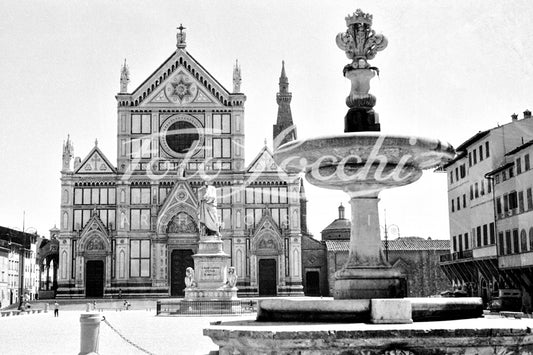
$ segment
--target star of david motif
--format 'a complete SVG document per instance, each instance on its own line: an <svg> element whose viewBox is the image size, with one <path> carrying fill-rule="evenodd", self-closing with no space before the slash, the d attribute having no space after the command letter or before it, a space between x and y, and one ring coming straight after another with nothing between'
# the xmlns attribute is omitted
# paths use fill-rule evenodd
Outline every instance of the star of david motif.
<svg viewBox="0 0 533 355"><path fill-rule="evenodd" d="M196 96L197 92L197 88L196 84L187 77L183 75L178 75L166 86L165 91L167 98L173 102L183 104L192 102Z"/></svg>

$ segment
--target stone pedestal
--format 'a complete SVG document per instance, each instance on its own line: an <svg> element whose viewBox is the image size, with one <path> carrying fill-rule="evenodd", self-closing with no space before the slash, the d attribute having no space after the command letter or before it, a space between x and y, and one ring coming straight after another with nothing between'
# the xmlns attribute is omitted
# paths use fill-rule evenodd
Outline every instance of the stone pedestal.
<svg viewBox="0 0 533 355"><path fill-rule="evenodd" d="M194 263L196 286L185 288L185 301L192 301L231 300L237 299L237 287L227 287L227 272L230 265L230 256L223 251L223 243L219 236L202 236L200 239L198 253L193 255Z"/></svg>
<svg viewBox="0 0 533 355"><path fill-rule="evenodd" d="M80 315L80 351L78 355L85 355L99 352L98 351L100 322L103 320L102 316L98 313L85 313Z"/></svg>
<svg viewBox="0 0 533 355"><path fill-rule="evenodd" d="M397 270L393 269L385 259L381 247L380 229L378 209L378 192L361 196L355 192L351 192L351 233L349 255L346 265L335 274L334 299L341 299L393 298L406 296L405 277Z"/></svg>

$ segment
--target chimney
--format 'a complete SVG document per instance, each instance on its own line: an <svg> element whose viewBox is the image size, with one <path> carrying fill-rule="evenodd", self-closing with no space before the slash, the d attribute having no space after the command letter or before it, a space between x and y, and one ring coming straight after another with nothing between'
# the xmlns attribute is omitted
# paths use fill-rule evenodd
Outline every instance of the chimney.
<svg viewBox="0 0 533 355"><path fill-rule="evenodd" d="M511 115L512 121L517 121L518 115L514 113Z"/></svg>
<svg viewBox="0 0 533 355"><path fill-rule="evenodd" d="M339 219L345 219L344 213L345 209L342 204L342 202L338 208L339 214Z"/></svg>
<svg viewBox="0 0 533 355"><path fill-rule="evenodd" d="M530 118L531 118L531 111L530 111L526 109L527 110L523 112L524 116L523 118L525 119Z"/></svg>

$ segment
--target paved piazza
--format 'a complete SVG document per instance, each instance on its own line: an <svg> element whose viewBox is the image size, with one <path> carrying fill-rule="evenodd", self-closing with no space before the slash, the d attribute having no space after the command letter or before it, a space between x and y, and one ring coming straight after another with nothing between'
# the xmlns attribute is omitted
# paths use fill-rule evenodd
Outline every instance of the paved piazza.
<svg viewBox="0 0 533 355"><path fill-rule="evenodd" d="M212 351L217 351L218 347L207 337L202 335L202 329L208 326L210 322L217 320L237 320L247 319L251 317L156 317L154 303L149 305L134 302L133 310L119 312L112 310L102 312L106 319L126 337L153 354L208 354ZM83 305L63 305L58 318L54 318L53 312L5 317L0 318L0 328L2 332L0 353L5 354L77 354L80 350L80 316L85 310ZM100 329L99 355L130 354L146 354L126 342L102 322ZM144 306L151 306L151 310L140 309Z"/></svg>

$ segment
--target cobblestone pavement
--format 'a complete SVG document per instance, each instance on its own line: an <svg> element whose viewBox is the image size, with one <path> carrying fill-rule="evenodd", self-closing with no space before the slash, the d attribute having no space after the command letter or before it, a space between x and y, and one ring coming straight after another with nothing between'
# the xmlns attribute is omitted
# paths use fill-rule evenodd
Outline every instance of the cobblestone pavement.
<svg viewBox="0 0 533 355"><path fill-rule="evenodd" d="M202 335L202 331L211 321L222 320L228 321L244 318L231 316L197 317L156 317L154 308L147 310L135 309L126 311L106 310L102 312L108 322L130 340L151 353L159 355L170 354L196 354L203 355L215 352L219 349L209 338ZM80 314L86 311L78 308L73 310L60 310L59 317L54 318L52 310L46 313L12 316L0 318L0 354L78 354L80 350ZM146 354L128 343L118 335L106 324L102 322L100 326L99 349L99 355L132 354Z"/></svg>

